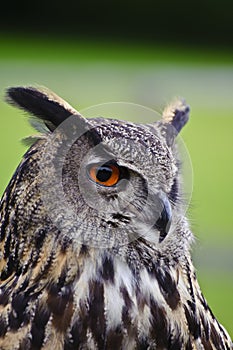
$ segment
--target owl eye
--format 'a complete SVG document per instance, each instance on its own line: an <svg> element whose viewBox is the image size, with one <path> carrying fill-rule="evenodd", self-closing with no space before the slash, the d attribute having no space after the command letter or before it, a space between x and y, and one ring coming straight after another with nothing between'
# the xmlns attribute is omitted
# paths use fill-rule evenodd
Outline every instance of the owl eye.
<svg viewBox="0 0 233 350"><path fill-rule="evenodd" d="M111 164L106 164L102 165L92 165L88 170L88 172L90 179L98 184L109 187L116 185L120 178L120 171L119 166Z"/></svg>

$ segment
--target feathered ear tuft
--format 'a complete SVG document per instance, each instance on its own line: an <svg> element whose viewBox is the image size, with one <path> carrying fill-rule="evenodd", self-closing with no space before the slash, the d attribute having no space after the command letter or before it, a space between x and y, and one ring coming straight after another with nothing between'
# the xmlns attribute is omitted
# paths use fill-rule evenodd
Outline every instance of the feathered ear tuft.
<svg viewBox="0 0 233 350"><path fill-rule="evenodd" d="M175 138L187 122L189 118L190 107L186 104L185 100L181 99L177 99L172 103L170 104L164 109L162 117L162 123L163 129L165 132L166 139L169 146L173 144Z"/></svg>
<svg viewBox="0 0 233 350"><path fill-rule="evenodd" d="M43 121L47 128L51 131L55 130L59 125L71 115L75 114L81 116L76 110L65 101L61 98L51 91L45 88L25 87L12 87L7 90L6 99L9 103L17 106L21 108L35 116Z"/></svg>

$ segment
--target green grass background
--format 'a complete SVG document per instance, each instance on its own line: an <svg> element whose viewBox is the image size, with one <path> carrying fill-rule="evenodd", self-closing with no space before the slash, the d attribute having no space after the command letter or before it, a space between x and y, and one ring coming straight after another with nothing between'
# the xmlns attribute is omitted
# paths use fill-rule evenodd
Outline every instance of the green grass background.
<svg viewBox="0 0 233 350"><path fill-rule="evenodd" d="M207 49L181 47L151 46L138 44L80 41L64 41L56 39L12 37L0 36L0 119L0 193L2 193L26 149L19 140L35 132L28 125L26 115L21 111L15 109L4 102L4 91L9 86L37 84L47 86L69 101L79 110L92 105L114 101L132 102L159 110L175 96L183 95L191 106L192 111L190 121L181 134L191 158L193 170L193 190L189 216L196 239L193 251L198 277L204 293L214 313L233 337L233 173L233 53ZM136 121L143 122L138 116Z"/></svg>

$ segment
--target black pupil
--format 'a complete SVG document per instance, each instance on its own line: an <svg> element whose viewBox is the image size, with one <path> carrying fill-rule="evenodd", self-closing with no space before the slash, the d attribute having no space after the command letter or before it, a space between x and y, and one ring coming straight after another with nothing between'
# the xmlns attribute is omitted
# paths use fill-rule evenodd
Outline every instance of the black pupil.
<svg viewBox="0 0 233 350"><path fill-rule="evenodd" d="M101 166L97 168L96 173L96 178L101 182L105 182L109 180L111 178L112 174L112 168L111 168L107 166Z"/></svg>

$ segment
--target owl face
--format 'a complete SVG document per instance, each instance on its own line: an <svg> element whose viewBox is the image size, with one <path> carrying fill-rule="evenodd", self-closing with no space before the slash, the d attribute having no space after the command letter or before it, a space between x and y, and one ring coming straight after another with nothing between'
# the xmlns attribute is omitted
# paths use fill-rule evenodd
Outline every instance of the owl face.
<svg viewBox="0 0 233 350"><path fill-rule="evenodd" d="M123 121L100 118L87 120L65 102L51 93L36 90L32 88L17 88L9 94L12 99L35 115L39 115L43 122L50 131L32 147L39 148L41 156L37 159L39 172L39 190L47 215L61 233L61 237L68 237L76 242L101 247L113 247L125 245L137 239L142 238L153 244L162 244L175 225L179 217L180 204L177 200L178 195L179 179L178 167L173 144L176 135L187 120L188 107L181 102L177 102L179 107L172 107L170 114L167 118L152 125L140 125Z"/></svg>
<svg viewBox="0 0 233 350"><path fill-rule="evenodd" d="M136 239L140 236L150 233L154 241L162 241L169 229L172 213L171 205L168 198L173 183L176 176L177 169L173 155L162 136L135 124L122 123L120 133L115 121L102 120L99 126L95 120L91 123L95 129L91 131L99 134L101 142L97 144L91 144L91 140L85 142L85 135L81 135L84 141L76 140L68 151L64 162L57 162L63 165L63 174L62 179L64 196L75 211L81 221L87 223L92 219L89 228L85 227L84 232L91 230L93 226L98 228L97 238L100 238L102 231L105 235L107 228L112 244L124 244L129 240Z"/></svg>

